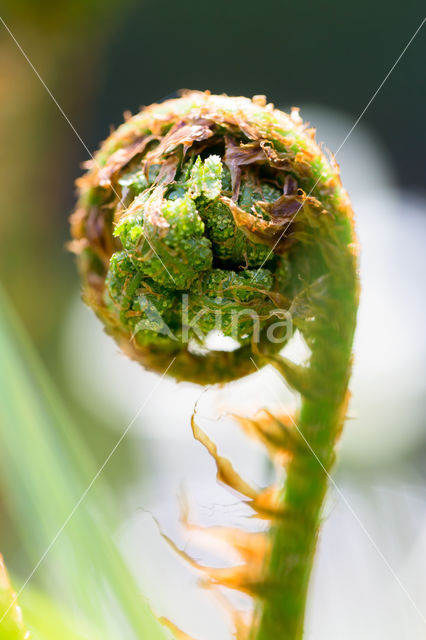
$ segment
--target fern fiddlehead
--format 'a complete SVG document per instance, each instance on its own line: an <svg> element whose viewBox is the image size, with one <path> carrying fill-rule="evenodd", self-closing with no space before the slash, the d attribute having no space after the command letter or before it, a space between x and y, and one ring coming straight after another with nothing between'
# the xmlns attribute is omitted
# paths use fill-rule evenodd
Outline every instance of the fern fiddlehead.
<svg viewBox="0 0 426 640"><path fill-rule="evenodd" d="M268 363L273 365L302 399L296 416L264 416L239 421L266 444L272 456L286 465L286 485L256 494L218 454L215 446L193 421L193 433L216 459L220 479L247 497L258 516L270 519L271 526L259 552L258 540L228 534L246 562L237 572L209 572L210 581L247 591L255 598L254 616L248 625L238 622L238 637L259 640L274 638L302 639L306 595L329 470L333 464L335 444L344 422L358 297L356 246L350 202L341 184L337 165L315 144L314 131L303 124L296 109L288 116L257 95L252 100L187 91L179 98L150 106L127 120L105 141L79 182L79 203L72 217L72 248L78 256L84 297L125 352L148 368L162 373L172 361L169 373L177 379L205 384L223 382L246 375ZM307 366L296 366L279 354L295 329L302 334L311 352ZM209 335L214 328L235 340L232 352L209 349ZM293 322L277 322L283 315Z"/></svg>

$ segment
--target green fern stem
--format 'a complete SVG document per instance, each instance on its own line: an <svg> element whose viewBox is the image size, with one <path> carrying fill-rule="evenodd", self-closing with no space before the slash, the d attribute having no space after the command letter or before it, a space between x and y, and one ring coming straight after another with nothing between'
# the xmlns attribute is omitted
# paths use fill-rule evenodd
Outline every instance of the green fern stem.
<svg viewBox="0 0 426 640"><path fill-rule="evenodd" d="M335 446L343 425L348 397L347 389L351 370L351 354L358 299L358 284L355 259L352 249L352 232L349 218L340 218L344 230L339 234L330 236L335 240L331 244L322 237L325 254L324 262L327 283L318 302L322 312L317 312L311 325L304 325L304 336L311 348L310 364L303 370L295 371L284 361L274 357L273 363L301 394L301 408L294 420L295 446L287 470L286 481L279 500L283 516L278 518L270 532L271 551L266 560L264 588L266 593L262 594L258 627L254 628L252 637L256 640L265 640L278 637L282 640L300 640L303 636L303 627L309 582L320 525L321 512L335 456Z"/></svg>
<svg viewBox="0 0 426 640"><path fill-rule="evenodd" d="M287 469L287 478L280 500L284 508L284 515L271 530L272 550L267 562L265 582L266 597L262 597L262 610L259 627L254 636L258 640L279 637L283 640L298 640L303 637L303 626L308 586L320 524L320 516L325 494L327 489L329 473L335 457L334 445L341 426L341 407L330 401L314 401L305 399L297 421L302 440Z"/></svg>

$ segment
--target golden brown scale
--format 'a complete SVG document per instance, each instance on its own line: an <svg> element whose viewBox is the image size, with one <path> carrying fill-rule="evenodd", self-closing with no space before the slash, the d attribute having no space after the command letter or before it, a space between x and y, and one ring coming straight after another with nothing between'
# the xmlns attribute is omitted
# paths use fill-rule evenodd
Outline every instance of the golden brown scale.
<svg viewBox="0 0 426 640"><path fill-rule="evenodd" d="M233 623L235 640L248 640L250 629L254 628L256 612L256 603L268 587L265 581L264 566L270 551L270 541L267 532L251 532L235 527L217 526L205 527L194 523L189 516L188 504L185 500L182 504L181 521L185 531L192 534L192 539L197 546L211 546L212 542L227 547L233 559L237 553L241 563L225 568L210 567L200 564L184 551L178 548L172 540L163 534L164 540L189 564L203 575L202 585L207 589L224 588L243 592L253 598L253 610L251 614L236 609L221 591L216 594L220 603ZM278 495L279 489L276 484L259 491L250 486L235 470L229 460L218 453L216 446L207 435L197 424L193 414L191 423L194 436L206 449L215 462L217 469L217 480L232 492L237 492L253 510L254 517L267 522L270 527L274 521L284 518L286 514L279 505ZM267 448L278 468L289 461L292 454L292 448L299 437L294 432L293 419L287 414L274 415L268 411L263 410L251 418L235 415L233 417L250 437L258 441ZM169 621L162 620L175 634L177 639L194 640L185 634Z"/></svg>

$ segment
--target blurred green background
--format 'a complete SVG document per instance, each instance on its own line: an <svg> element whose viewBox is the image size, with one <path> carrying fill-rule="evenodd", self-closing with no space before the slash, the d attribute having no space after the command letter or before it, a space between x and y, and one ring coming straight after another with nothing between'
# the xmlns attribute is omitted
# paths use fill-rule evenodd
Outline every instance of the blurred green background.
<svg viewBox="0 0 426 640"><path fill-rule="evenodd" d="M52 577L66 557L77 557L85 539L98 534L109 549L108 535L123 547L135 576L158 611L181 616L183 625L192 623L201 640L227 638L225 627L204 624L218 614L210 606L190 618L195 589L187 597L175 591L187 580L181 567L168 571L162 564L166 553L144 509L156 515L164 528L179 537L175 504L180 481L193 483L200 503L226 505L226 496L214 494L212 468L204 476L200 450L190 442L188 417L200 390L168 383L158 392L154 378L123 360L78 299L79 285L72 257L67 253L68 217L74 202L74 181L88 155L121 119L123 112L172 96L182 87L241 95L264 94L281 109L296 105L318 130L318 138L335 152L423 19L424 3L420 2L325 2L240 1L144 0L66 2L3 0L0 14L15 38L0 24L1 81L0 86L0 280L18 316L6 310L2 352L4 402L11 398L10 383L17 402L31 414L44 397L25 347L20 355L14 352L7 331L22 323L36 350L73 422L72 434L42 453L41 425L48 410L44 407L33 431L25 430L26 412L15 416L25 427L14 430L9 406L2 408L2 458L15 454L16 465L0 475L0 547L18 585L23 582L94 470L102 464L151 388L157 394L106 466L88 508L67 538L72 552L63 545L43 573L37 571L32 581L46 589L76 618L90 587L76 605L75 586L65 566L59 592ZM356 349L353 417L344 440L337 478L420 609L425 611L426 588L418 573L425 569L426 529L425 335L424 293L426 224L425 191L426 148L424 63L426 52L426 30L421 30L337 156L354 203L364 252L363 275L364 291ZM312 607L312 629L307 638L424 638L425 628L420 616L363 533L334 496L314 588L327 594ZM81 453L62 466L63 488L72 487L68 502L53 493L47 477L36 502L30 491L48 459L67 459L65 441L70 438L92 457L77 481L72 470ZM93 518L105 488L112 502L110 526ZM105 570L125 581L127 569L118 562ZM56 514L40 534L34 522L52 511ZM121 638L142 637L134 630L121 628ZM232 403L241 391L237 384L226 403ZM166 409L160 399L166 391L172 400ZM52 95L45 88L27 60L36 68ZM339 557L340 574L336 574L333 553ZM262 475L262 461L254 457L254 465ZM363 585L361 567L371 588ZM333 605L340 593L339 614ZM55 426L44 437L54 439ZM101 559L94 572L101 577ZM352 545L341 546L348 534ZM384 622L391 606L391 622Z"/></svg>

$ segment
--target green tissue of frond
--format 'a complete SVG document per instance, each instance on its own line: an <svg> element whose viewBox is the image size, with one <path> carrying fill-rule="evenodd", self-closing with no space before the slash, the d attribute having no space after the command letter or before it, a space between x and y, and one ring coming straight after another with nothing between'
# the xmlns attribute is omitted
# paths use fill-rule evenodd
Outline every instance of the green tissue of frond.
<svg viewBox="0 0 426 640"><path fill-rule="evenodd" d="M140 209L131 216L124 218L115 230L115 234L120 238L124 248L138 265L141 273L146 277L150 277L157 283L172 289L185 290L190 286L200 272L211 267L213 258L210 241L203 236L204 225L197 211L194 203L188 196L174 200L164 200L161 205L159 219L153 220L143 214L147 200L141 199Z"/></svg>
<svg viewBox="0 0 426 640"><path fill-rule="evenodd" d="M242 344L249 342L256 327L260 330L262 324L271 317L272 310L275 306L269 295L273 287L274 279L271 273L265 269L254 271L247 270L239 273L219 269L215 269L204 276L191 288L189 315L190 319L197 317L197 328L206 334L215 329L219 330L226 336L232 337Z"/></svg>
<svg viewBox="0 0 426 640"><path fill-rule="evenodd" d="M217 198L211 202L202 204L199 211L206 227L206 231L211 241L214 254L220 261L232 265L240 265L250 268L259 267L274 260L274 254L268 246L259 242L254 242L246 236L242 229L237 227L229 207ZM272 202L281 196L282 192L273 185L266 183L257 184L249 178L243 178L238 202L238 206L250 213L254 206L259 216L264 217L264 213L255 203L259 201ZM222 193L230 193L231 183L229 170L224 166L222 177Z"/></svg>
<svg viewBox="0 0 426 640"><path fill-rule="evenodd" d="M128 171L119 178L117 182L122 188L126 188L131 191L134 196L138 195L144 191L153 183L159 172L159 165L151 165L148 171L148 176L145 175L144 171L138 168Z"/></svg>
<svg viewBox="0 0 426 640"><path fill-rule="evenodd" d="M136 336L140 344L169 344L171 336L171 327L176 328L178 323L177 312L180 301L179 295L167 289L150 278L144 278L142 273L139 269L139 263L132 260L126 252L115 252L112 257L106 282L107 288L106 299L107 305L111 312L119 315L121 323L125 326Z"/></svg>
<svg viewBox="0 0 426 640"><path fill-rule="evenodd" d="M199 155L191 170L190 176L187 184L189 196L194 199L202 197L209 201L213 200L219 197L222 187L222 173L223 169L220 157L216 155L211 155L203 163Z"/></svg>
<svg viewBox="0 0 426 640"><path fill-rule="evenodd" d="M106 279L105 301L110 311L141 345L169 345L181 339L184 329L182 325L182 293L188 294L188 320L197 319L197 328L189 327L189 334L199 340L215 328L244 342L249 340L253 333L253 315L257 315L262 326L269 317L269 310L273 305L270 294L274 287L274 277L271 271L262 267L264 263L280 262L266 245L253 242L237 227L230 209L220 199L223 194L230 194L231 183L230 174L218 155L212 154L204 160L199 156L186 161L178 173L173 184L164 190L150 188L141 172L128 172L118 181L121 186L137 190L147 185L134 199L129 213L124 215L115 228L114 235L120 239L123 249L113 254ZM280 196L280 190L268 183L261 183L243 177L238 205L249 211L256 201L272 202Z"/></svg>

